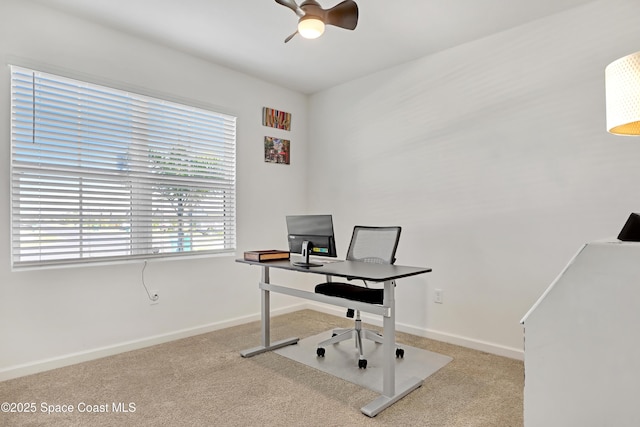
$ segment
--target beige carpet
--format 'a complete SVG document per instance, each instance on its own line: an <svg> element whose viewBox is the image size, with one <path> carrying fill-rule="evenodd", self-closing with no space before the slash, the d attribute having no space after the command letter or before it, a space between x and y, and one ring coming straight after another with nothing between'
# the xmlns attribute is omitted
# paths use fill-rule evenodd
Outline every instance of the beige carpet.
<svg viewBox="0 0 640 427"><path fill-rule="evenodd" d="M522 362L401 333L396 334L398 342L450 356L454 361L426 379L423 386L374 418L367 418L359 409L377 396L375 392L329 375L271 352L245 359L239 355L239 351L260 344L260 327L258 321L248 324L0 383L0 402L35 403L36 413L10 414L0 412L0 425L23 426L362 426L522 426L524 373ZM337 326L349 326L351 321L308 310L272 318L272 340L293 336L308 337ZM42 413L50 405L72 405L74 413ZM92 413L77 411L88 408L109 411ZM130 412L115 412L119 405Z"/></svg>

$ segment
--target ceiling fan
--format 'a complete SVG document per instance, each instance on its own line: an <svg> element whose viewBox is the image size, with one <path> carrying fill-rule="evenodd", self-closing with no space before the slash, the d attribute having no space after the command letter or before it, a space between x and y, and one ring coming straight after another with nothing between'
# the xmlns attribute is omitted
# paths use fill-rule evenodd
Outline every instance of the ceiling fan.
<svg viewBox="0 0 640 427"><path fill-rule="evenodd" d="M285 44L290 40L298 33L303 37L311 39L316 38L322 35L326 25L331 25L346 29L353 30L356 28L358 20L358 5L352 0L345 0L333 7L328 9L322 9L318 2L314 0L305 0L299 5L293 0L275 0L276 2L293 10L299 18L298 27L296 31L284 40Z"/></svg>

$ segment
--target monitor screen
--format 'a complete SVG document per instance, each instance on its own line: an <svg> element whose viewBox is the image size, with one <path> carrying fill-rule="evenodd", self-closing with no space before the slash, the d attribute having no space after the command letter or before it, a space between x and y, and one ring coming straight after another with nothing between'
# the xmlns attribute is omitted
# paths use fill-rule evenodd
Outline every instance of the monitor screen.
<svg viewBox="0 0 640 427"><path fill-rule="evenodd" d="M298 215L286 217L288 236L289 252L301 254L305 257L304 261L298 264L306 266L315 266L315 264L309 263L308 259L309 255L332 257L337 257L334 235L332 217L331 215ZM308 251L303 249L303 242L307 242Z"/></svg>

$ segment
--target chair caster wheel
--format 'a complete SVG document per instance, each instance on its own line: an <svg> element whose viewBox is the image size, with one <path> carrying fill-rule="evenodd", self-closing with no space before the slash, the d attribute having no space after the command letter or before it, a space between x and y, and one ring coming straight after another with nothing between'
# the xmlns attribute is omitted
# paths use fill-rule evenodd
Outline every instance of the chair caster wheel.
<svg viewBox="0 0 640 427"><path fill-rule="evenodd" d="M320 357L324 357L325 355L325 349L321 347L317 348L317 356Z"/></svg>
<svg viewBox="0 0 640 427"><path fill-rule="evenodd" d="M359 369L366 369L367 365L367 360L365 359L362 359L358 360L358 365Z"/></svg>
<svg viewBox="0 0 640 427"><path fill-rule="evenodd" d="M404 358L404 349L399 348L397 349L396 350L396 358Z"/></svg>

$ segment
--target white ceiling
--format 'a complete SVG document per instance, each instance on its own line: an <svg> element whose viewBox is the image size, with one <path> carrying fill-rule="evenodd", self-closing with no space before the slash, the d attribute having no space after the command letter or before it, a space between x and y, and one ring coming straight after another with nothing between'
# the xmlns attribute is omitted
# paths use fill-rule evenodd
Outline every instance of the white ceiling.
<svg viewBox="0 0 640 427"><path fill-rule="evenodd" d="M285 45L284 38L296 30L297 17L291 10L271 0L33 0L144 38L168 45L210 61L304 93L313 93L373 72L421 57L593 1L586 0L356 0L360 9L358 27L353 31L328 26L321 39L307 40L297 36ZM324 8L333 7L339 0L318 0Z"/></svg>

